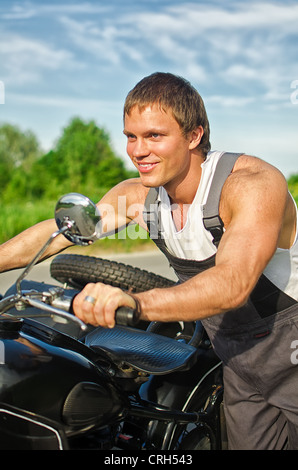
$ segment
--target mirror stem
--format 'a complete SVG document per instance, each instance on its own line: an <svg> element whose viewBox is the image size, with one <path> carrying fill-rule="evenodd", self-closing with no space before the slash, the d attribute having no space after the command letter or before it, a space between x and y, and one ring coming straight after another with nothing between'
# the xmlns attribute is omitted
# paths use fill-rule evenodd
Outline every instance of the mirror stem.
<svg viewBox="0 0 298 470"><path fill-rule="evenodd" d="M70 229L73 224L75 224L71 221L68 221L67 224L57 231L53 233L45 244L24 270L19 277L16 282L16 286L17 294L21 296L21 283L22 281L38 261L51 243L57 236L61 234Z"/></svg>

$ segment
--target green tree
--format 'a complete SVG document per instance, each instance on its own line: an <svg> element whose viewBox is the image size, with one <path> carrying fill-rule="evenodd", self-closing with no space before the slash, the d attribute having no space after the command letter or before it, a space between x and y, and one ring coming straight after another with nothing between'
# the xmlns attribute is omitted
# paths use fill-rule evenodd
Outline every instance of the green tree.
<svg viewBox="0 0 298 470"><path fill-rule="evenodd" d="M15 170L22 168L22 171L28 171L35 160L41 156L41 149L38 141L35 135L30 131L23 132L16 126L9 124L3 124L0 128L0 177L1 193L10 181L14 174Z"/></svg>
<svg viewBox="0 0 298 470"><path fill-rule="evenodd" d="M64 130L54 149L42 157L39 161L35 162L32 169L38 180L35 180L33 191L36 196L41 192L43 186L46 194L51 197L55 195L71 191L80 192L90 196L90 197L99 196L99 192L103 193L122 180L127 178L133 174L126 170L124 163L121 159L116 156L112 149L109 136L104 130L98 127L94 121L86 122L75 116Z"/></svg>
<svg viewBox="0 0 298 470"><path fill-rule="evenodd" d="M292 174L288 180L288 184L289 188L290 191L297 203L298 205L298 174L294 174L293 176Z"/></svg>
<svg viewBox="0 0 298 470"><path fill-rule="evenodd" d="M116 156L111 147L109 135L102 129L98 127L94 121L86 122L75 116L64 129L54 148L40 158L31 158L29 165L26 159L19 167L15 168L6 189L5 201L24 198L33 200L43 198L50 200L55 200L62 194L69 192L79 192L87 195L93 199L97 199L113 186L122 180L137 174L127 170L122 160Z"/></svg>

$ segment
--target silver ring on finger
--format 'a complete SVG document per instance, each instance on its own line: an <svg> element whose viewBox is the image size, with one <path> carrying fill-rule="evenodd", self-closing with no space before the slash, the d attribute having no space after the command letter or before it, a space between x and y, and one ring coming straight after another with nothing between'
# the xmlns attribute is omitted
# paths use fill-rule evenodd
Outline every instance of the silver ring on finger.
<svg viewBox="0 0 298 470"><path fill-rule="evenodd" d="M96 303L96 299L94 297L87 295L84 299L84 301L88 302L94 305Z"/></svg>

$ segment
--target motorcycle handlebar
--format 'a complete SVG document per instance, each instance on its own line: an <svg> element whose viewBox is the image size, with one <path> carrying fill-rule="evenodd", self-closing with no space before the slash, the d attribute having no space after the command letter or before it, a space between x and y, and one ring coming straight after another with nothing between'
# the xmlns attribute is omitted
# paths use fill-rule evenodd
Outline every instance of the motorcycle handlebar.
<svg viewBox="0 0 298 470"><path fill-rule="evenodd" d="M125 326L135 326L138 322L138 316L136 310L129 307L119 307L116 312L115 319L116 325Z"/></svg>
<svg viewBox="0 0 298 470"><path fill-rule="evenodd" d="M58 289L54 288L50 297L47 297L47 292L38 293L35 291L29 291L23 292L23 295L15 294L0 300L0 314L7 312L18 303L23 305L24 307L29 305L38 309L43 310L51 314L60 315L70 320L76 321L84 331L88 326L76 317L73 310L73 301L76 295L72 296L66 296L62 294L63 289ZM121 326L135 326L138 322L138 316L137 309L133 309L129 307L121 307L117 309L115 316L115 324ZM53 291L57 291L61 295L53 296ZM35 314L31 312L31 316L40 316L40 313ZM43 296L49 301L45 303ZM22 317L21 311L19 316Z"/></svg>

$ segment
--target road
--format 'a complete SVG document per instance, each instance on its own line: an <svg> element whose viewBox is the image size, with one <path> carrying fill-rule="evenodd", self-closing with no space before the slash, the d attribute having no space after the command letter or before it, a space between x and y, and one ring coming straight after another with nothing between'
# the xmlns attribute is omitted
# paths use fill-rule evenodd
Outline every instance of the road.
<svg viewBox="0 0 298 470"><path fill-rule="evenodd" d="M160 275L171 279L176 280L175 274L169 265L165 257L157 251L141 252L129 254L119 254L115 255L111 254L101 256L109 259L127 264L156 273ZM28 279L57 285L60 284L50 276L50 265L51 261L47 260L35 266L25 279ZM0 274L0 293L4 294L8 288L14 283L23 270L15 270L5 273Z"/></svg>

